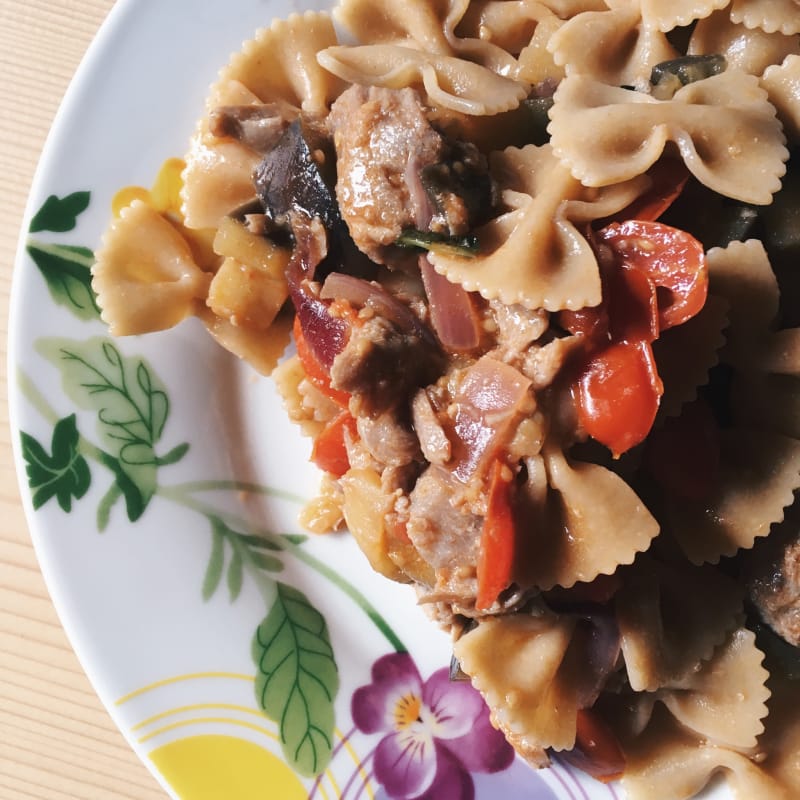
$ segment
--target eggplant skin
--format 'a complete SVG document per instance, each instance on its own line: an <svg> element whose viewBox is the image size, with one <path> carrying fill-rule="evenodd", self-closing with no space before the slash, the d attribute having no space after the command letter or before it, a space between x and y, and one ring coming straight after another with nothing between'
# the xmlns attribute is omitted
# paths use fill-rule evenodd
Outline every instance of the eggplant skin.
<svg viewBox="0 0 800 800"><path fill-rule="evenodd" d="M309 219L319 218L327 230L332 231L343 225L335 195L335 157L330 140L321 135L301 117L293 121L256 169L254 177L254 187L267 215L278 225L292 226L292 215L301 215Z"/></svg>
<svg viewBox="0 0 800 800"><path fill-rule="evenodd" d="M256 168L253 180L256 193L273 230L288 233L296 243L307 237L310 223L316 219L320 221L325 232L327 249L322 261L314 271L314 279L321 280L333 270L371 278L375 267L356 247L341 216L335 192L336 178L336 157L331 140L320 132L314 124L301 116L290 124L275 145Z"/></svg>

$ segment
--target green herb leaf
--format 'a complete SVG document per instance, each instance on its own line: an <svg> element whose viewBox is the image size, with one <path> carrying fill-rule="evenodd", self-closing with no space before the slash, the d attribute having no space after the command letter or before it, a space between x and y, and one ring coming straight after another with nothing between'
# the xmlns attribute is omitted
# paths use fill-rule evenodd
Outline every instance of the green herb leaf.
<svg viewBox="0 0 800 800"><path fill-rule="evenodd" d="M61 198L55 195L50 195L43 204L31 221L29 229L31 233L44 231L59 232L65 232L75 229L77 222L77 217L88 208L91 196L89 191L79 191Z"/></svg>
<svg viewBox="0 0 800 800"><path fill-rule="evenodd" d="M85 459L78 451L79 436L76 423L76 416L73 414L58 421L53 430L50 453L31 435L21 431L22 452L25 462L29 485L33 493L33 505L35 509L42 507L48 500L55 496L60 507L66 512L71 512L72 498L81 499L88 490L91 480L89 467Z"/></svg>
<svg viewBox="0 0 800 800"><path fill-rule="evenodd" d="M257 628L253 641L252 656L258 668L256 679L256 695L259 705L267 715L278 723L283 753L288 762L296 771L305 776L320 775L331 759L335 719L333 703L339 687L339 677L325 620L304 594L286 584L278 583L276 599L268 615Z"/></svg>
<svg viewBox="0 0 800 800"><path fill-rule="evenodd" d="M417 229L410 228L403 231L395 242L400 247L426 250L432 252L469 258L473 258L478 254L479 245L477 237L473 235L458 237L453 237L438 233L421 231Z"/></svg>
<svg viewBox="0 0 800 800"><path fill-rule="evenodd" d="M79 407L97 412L98 430L107 451L103 456L103 463L114 472L118 486L124 495L129 519L133 522L141 516L156 490L157 470L161 462L155 452L155 446L162 434L169 412L169 401L165 388L143 359L125 357L111 341L104 338L97 337L84 341L61 339L46 339L37 341L37 349L61 370L64 390Z"/></svg>
<svg viewBox="0 0 800 800"><path fill-rule="evenodd" d="M44 244L30 240L27 245L27 251L40 271L46 282L52 298L57 304L68 308L81 320L99 319L100 311L91 283L91 269L94 259L92 251L86 248L63 245Z"/></svg>

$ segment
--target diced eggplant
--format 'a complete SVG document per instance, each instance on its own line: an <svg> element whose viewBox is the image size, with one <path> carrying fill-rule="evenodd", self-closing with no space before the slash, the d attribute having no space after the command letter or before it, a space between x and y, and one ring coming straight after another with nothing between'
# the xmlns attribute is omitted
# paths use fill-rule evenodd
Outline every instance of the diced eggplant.
<svg viewBox="0 0 800 800"><path fill-rule="evenodd" d="M650 82L654 88L652 93L660 99L667 99L682 86L720 74L725 71L727 64L725 57L719 54L688 55L656 64L651 70Z"/></svg>
<svg viewBox="0 0 800 800"><path fill-rule="evenodd" d="M253 150L260 153L268 152L277 142L287 127L287 123L276 104L255 104L257 105L221 106L216 108L209 114L209 129L214 136L221 137L234 138Z"/></svg>
<svg viewBox="0 0 800 800"><path fill-rule="evenodd" d="M330 142L301 117L291 123L257 168L254 179L256 191L266 211L277 223L292 227L292 215L298 214L310 220L318 217L329 232L343 225L338 209L335 194L335 159Z"/></svg>

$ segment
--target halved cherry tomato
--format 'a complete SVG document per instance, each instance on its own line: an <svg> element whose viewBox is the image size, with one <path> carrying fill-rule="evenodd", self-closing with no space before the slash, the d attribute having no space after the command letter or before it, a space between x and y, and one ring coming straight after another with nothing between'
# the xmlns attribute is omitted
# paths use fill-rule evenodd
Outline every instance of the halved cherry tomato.
<svg viewBox="0 0 800 800"><path fill-rule="evenodd" d="M716 488L720 466L720 449L719 428L710 407L704 400L698 399L683 406L680 416L668 418L663 426L653 432L648 442L645 459L647 466L659 484L677 499L698 501L707 499Z"/></svg>
<svg viewBox="0 0 800 800"><path fill-rule="evenodd" d="M658 288L659 326L661 331L686 321L702 310L707 294L708 278L703 245L689 234L681 230L655 222L629 220L622 223L613 223L597 232L596 237L611 249L622 266L641 270Z"/></svg>
<svg viewBox="0 0 800 800"><path fill-rule="evenodd" d="M683 161L675 158L664 157L655 162L646 174L651 180L651 185L647 191L619 213L614 215L612 219L619 221L630 220L655 221L667 210L682 192L690 174Z"/></svg>
<svg viewBox="0 0 800 800"><path fill-rule="evenodd" d="M342 411L339 415L330 421L315 440L312 451L311 461L321 469L337 477L344 475L350 467L346 444L346 438L348 434L352 437L357 436L356 421L348 411Z"/></svg>
<svg viewBox="0 0 800 800"><path fill-rule="evenodd" d="M636 342L640 341L653 342L659 336L659 314L657 300L656 286L645 273L635 268L622 267L614 270L607 281L609 329L611 340L615 342Z"/></svg>
<svg viewBox="0 0 800 800"><path fill-rule="evenodd" d="M515 555L515 528L512 504L513 478L502 460L496 458L492 463L489 479L488 506L481 537L477 575L478 585L476 603L476 608L480 610L488 609L497 599L499 594L511 584Z"/></svg>
<svg viewBox="0 0 800 800"><path fill-rule="evenodd" d="M663 386L658 375L650 342L641 341L633 343L613 343L590 356L573 389L580 424L590 436L608 447L616 457L643 441L652 427L663 391Z"/></svg>
<svg viewBox="0 0 800 800"><path fill-rule="evenodd" d="M612 730L603 722L597 713L590 709L578 710L576 740L575 749L561 755L570 763L584 771L599 781L608 782L618 779L623 775L626 763L620 744Z"/></svg>
<svg viewBox="0 0 800 800"><path fill-rule="evenodd" d="M296 316L294 321L293 332L299 359L310 382L324 394L342 408L348 408L350 394L332 387L329 372L316 357L305 338L300 319Z"/></svg>

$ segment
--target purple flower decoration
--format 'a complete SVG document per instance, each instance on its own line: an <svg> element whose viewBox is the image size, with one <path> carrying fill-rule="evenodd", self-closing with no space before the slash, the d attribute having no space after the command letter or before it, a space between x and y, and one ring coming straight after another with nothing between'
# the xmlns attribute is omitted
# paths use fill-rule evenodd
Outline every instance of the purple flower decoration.
<svg viewBox="0 0 800 800"><path fill-rule="evenodd" d="M352 715L357 728L367 734L384 733L374 753L374 776L394 800L473 800L476 792L470 772L496 772L506 769L513 762L514 752L501 733L491 726L488 709L479 693L467 682L451 682L447 668L436 671L427 681L423 681L411 657L406 653L394 653L380 658L372 667L372 683L357 689L352 698Z"/></svg>

